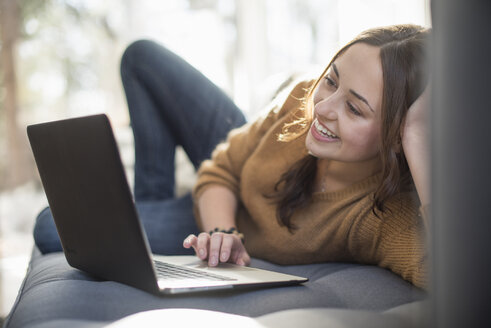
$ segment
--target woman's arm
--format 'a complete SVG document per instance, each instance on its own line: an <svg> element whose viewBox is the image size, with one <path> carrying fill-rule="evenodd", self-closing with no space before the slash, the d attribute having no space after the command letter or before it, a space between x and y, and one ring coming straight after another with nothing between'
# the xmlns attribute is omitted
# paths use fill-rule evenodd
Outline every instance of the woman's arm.
<svg viewBox="0 0 491 328"><path fill-rule="evenodd" d="M201 217L199 222L204 231L209 231L217 227L226 229L236 227L235 220L235 216L237 208L237 199L233 192L227 188L219 185L214 185L206 189L198 200L198 206Z"/></svg>
<svg viewBox="0 0 491 328"><path fill-rule="evenodd" d="M375 263L380 266L389 269L419 287L427 288L427 254L425 228L425 220L421 220L417 214L417 203L409 193L405 194L401 193L393 197L385 204L387 208L385 212L389 215L381 219L370 211L365 216L361 215L354 222L351 229L349 238L350 250L355 260L364 263ZM410 107L401 132L402 136L402 145L418 194L420 202L423 208L430 204L429 146L428 115L430 92L427 88L423 93Z"/></svg>
<svg viewBox="0 0 491 328"><path fill-rule="evenodd" d="M235 217L240 193L241 173L244 165L264 136L284 115L291 115L293 120L293 115L299 108L306 91L313 81L306 81L296 85L281 106L279 100L273 102L267 115L262 116L252 123L231 131L228 136L226 141L217 146L212 155L212 159L202 163L198 172L198 179L193 191L193 197L195 201L195 215L201 232L198 237L191 235L185 239L183 245L187 248L193 247L198 257L204 260L208 259L209 265L213 266L221 262L231 262L245 265L249 263L250 259L238 234L213 233L211 236L206 232L216 228L225 229L235 228Z"/></svg>
<svg viewBox="0 0 491 328"><path fill-rule="evenodd" d="M430 91L428 86L423 93L411 106L407 114L402 132L402 145L409 167L414 182L418 193L421 204L424 207L430 204L430 174L429 151L429 113Z"/></svg>
<svg viewBox="0 0 491 328"><path fill-rule="evenodd" d="M219 185L214 185L207 188L201 195L197 201L200 214L199 222L204 232L198 236L192 235L188 236L184 241L183 246L187 248L193 247L198 257L203 260L208 260L210 266L215 266L220 262L230 262L242 265L248 265L250 262L250 258L239 236L234 234L214 233L211 236L206 232L218 227L224 229L236 228L235 218L238 202L234 193L227 188Z"/></svg>
<svg viewBox="0 0 491 328"><path fill-rule="evenodd" d="M353 222L348 237L348 247L353 260L360 263L374 264L390 270L418 287L427 288L427 258L428 250L426 244L425 222L418 215L418 200L414 197L413 192L403 192L392 197L384 204L385 212L373 213L371 206L367 206L364 213L360 213Z"/></svg>

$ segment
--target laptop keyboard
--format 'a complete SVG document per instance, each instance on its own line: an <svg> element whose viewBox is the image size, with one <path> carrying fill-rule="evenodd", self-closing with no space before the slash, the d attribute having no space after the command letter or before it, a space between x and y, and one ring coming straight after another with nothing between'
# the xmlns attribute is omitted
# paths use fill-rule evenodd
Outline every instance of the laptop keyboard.
<svg viewBox="0 0 491 328"><path fill-rule="evenodd" d="M157 274L157 278L160 280L180 280L187 279L196 280L194 279L213 281L232 281L236 280L236 279L198 270L193 269L188 267L175 265L155 260L154 259L154 263Z"/></svg>

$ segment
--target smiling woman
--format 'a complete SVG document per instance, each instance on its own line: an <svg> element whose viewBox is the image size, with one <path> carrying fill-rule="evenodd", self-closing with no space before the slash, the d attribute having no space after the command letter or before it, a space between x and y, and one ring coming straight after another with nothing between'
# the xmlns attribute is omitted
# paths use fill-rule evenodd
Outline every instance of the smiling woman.
<svg viewBox="0 0 491 328"><path fill-rule="evenodd" d="M293 264L329 261L353 261L376 264L392 270L418 286L424 286L426 279L424 235L424 221L418 213L418 207L430 201L423 196L418 202L412 178L422 183L415 185L421 197L429 182L419 177L426 176L424 163L411 172L404 153L413 154L413 162L425 162L425 143L403 142L403 134L413 136L414 129L425 129L423 121L409 129L404 124L407 113L420 112L421 105L415 103L416 98L421 95L427 82L425 68L425 48L428 30L415 25L399 25L365 31L338 52L317 81L298 84L281 108L273 109L268 116L231 133L227 141L215 150L212 160L202 163L194 193L196 201L195 212L199 226L205 231L215 225L236 226L244 233L247 244L226 242L224 237L202 233L197 237L192 235L185 240L185 247L194 247L198 255L214 264L225 253L224 261L247 263L250 255L283 264ZM275 212L278 221L270 220ZM412 103L418 108L410 109Z"/></svg>
<svg viewBox="0 0 491 328"><path fill-rule="evenodd" d="M352 46L336 62L331 65L332 69L328 71L323 82L318 84L313 96L314 106L314 123L307 137L306 145L312 155L322 159L328 159L328 163L332 166L334 162L346 162L351 164L342 166L350 171L345 176L352 176L352 172L358 172L356 180L361 180L381 170L381 161L378 155L381 141L380 135L381 117L380 112L383 84L382 69L379 57L379 48L360 43ZM374 111L365 98L359 94L366 94L378 110ZM324 128L328 133L324 134Z"/></svg>
<svg viewBox="0 0 491 328"><path fill-rule="evenodd" d="M410 163L424 163L425 141L414 132L426 129L424 120L417 119L425 109L424 102L414 101L422 94L426 82L424 49L429 30L413 25L398 25L365 31L338 52L317 80L301 82L291 89L285 100L273 103L268 114L247 125L238 107L218 88L181 58L154 42L142 40L132 43L123 54L121 69L135 140L135 201L153 253L180 254L194 252L212 267L224 261L247 266L253 257L283 265L289 265L347 261L377 265L390 270L417 286L424 287L426 282L426 249L424 241L424 218L420 217L419 207L428 201L420 191L426 188L425 165L419 165L417 170L410 169L404 154L411 154ZM174 196L174 150L180 144L198 171L198 178L192 194L178 200ZM43 253L59 249L59 242L55 241L50 214L46 210L38 219L35 230L36 244Z"/></svg>
<svg viewBox="0 0 491 328"><path fill-rule="evenodd" d="M414 173L419 182L416 186L423 205L429 204L428 194L427 167L411 173L405 156L406 152L413 149L404 149L402 142L404 120L411 104L421 95L428 80L428 74L425 69L425 48L429 31L421 27L410 25L400 25L383 28L376 28L363 32L339 51L318 80L311 87L305 99L305 113L301 119L285 126L281 136L281 140L292 140L306 131L304 127L300 133L290 133L289 129L294 125L311 126L306 138L306 145L312 156L301 159L292 170L284 175L282 181L292 184L292 189L298 190L293 184L291 176L295 176L295 170L305 170L301 167L316 167L317 175L309 177L312 181L297 181L299 186L309 186L313 190L299 189L307 193L317 190L326 191L340 190L356 182L380 172L381 180L374 195L373 210L384 211L384 203L399 192L413 186ZM282 204L284 208L300 206L291 202L291 197L284 195L280 192L276 198L286 197ZM425 165L426 149L416 150L419 157L418 164ZM288 218L280 214L283 222L288 222ZM426 179L419 179L422 174ZM407 136L412 131L406 131Z"/></svg>

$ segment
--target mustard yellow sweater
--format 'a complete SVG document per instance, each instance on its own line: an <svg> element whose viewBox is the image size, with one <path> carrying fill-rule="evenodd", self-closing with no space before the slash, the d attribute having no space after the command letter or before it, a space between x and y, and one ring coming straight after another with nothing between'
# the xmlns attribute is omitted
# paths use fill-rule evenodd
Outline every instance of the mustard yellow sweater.
<svg viewBox="0 0 491 328"><path fill-rule="evenodd" d="M193 196L196 201L207 187L216 184L228 187L240 199L236 220L239 231L243 233L246 241L245 246L251 256L284 265L313 263L333 261L343 261L373 264L389 269L417 286L424 287L426 283L426 250L424 240L424 223L419 211L419 203L414 193L402 193L386 202L387 211L378 217L372 213L373 195L381 175L373 176L340 191L315 193L309 206L297 211L290 220L298 229L291 233L277 222L276 207L265 195L271 195L280 176L297 161L308 154L305 145L305 135L289 142L279 142L277 138L284 124L293 121L299 110L308 82L303 82L296 86L287 97L284 103L273 107L268 114L252 123L231 131L226 141L217 147L210 160L204 161L198 172L198 179L193 191ZM199 211L195 205L195 214L199 218Z"/></svg>

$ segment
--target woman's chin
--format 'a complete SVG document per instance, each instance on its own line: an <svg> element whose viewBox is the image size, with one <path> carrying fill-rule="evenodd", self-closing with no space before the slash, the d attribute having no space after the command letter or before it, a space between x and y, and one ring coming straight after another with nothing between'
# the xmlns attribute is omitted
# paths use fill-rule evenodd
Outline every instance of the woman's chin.
<svg viewBox="0 0 491 328"><path fill-rule="evenodd" d="M314 138L309 134L306 139L305 145L309 154L309 155L313 156L317 158L325 158L326 156L322 150L326 151L323 149L318 149L320 148L318 144Z"/></svg>

